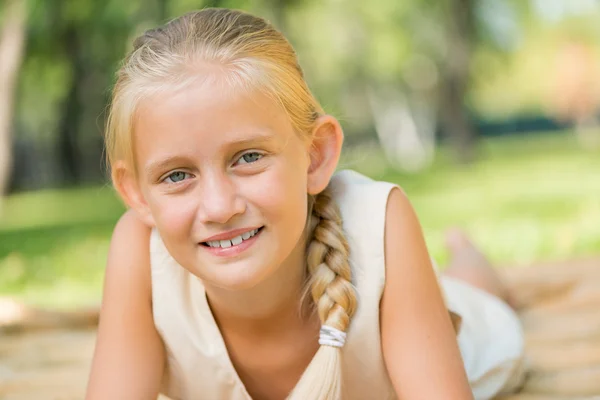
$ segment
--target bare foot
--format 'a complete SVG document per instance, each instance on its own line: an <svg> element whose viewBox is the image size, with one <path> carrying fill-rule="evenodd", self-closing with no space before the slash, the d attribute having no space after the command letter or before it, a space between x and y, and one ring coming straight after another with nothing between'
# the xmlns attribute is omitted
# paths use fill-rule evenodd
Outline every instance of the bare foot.
<svg viewBox="0 0 600 400"><path fill-rule="evenodd" d="M507 302L510 306L514 308L514 303L508 289L485 255L479 251L464 232L458 229L451 229L446 234L446 246L450 253L450 261L444 273L444 274L464 281L474 286L486 291Z"/></svg>

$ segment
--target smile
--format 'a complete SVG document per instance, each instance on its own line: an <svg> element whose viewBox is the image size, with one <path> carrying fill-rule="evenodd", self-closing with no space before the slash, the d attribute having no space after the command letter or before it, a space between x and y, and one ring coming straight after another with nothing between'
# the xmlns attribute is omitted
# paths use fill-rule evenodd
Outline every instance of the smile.
<svg viewBox="0 0 600 400"><path fill-rule="evenodd" d="M260 229L255 229L244 233L229 240L221 240L204 242L203 244L207 245L212 248L226 248L239 245L244 241L249 239L255 235Z"/></svg>
<svg viewBox="0 0 600 400"><path fill-rule="evenodd" d="M254 237L258 233L262 230L262 226L261 228L251 230L243 233L230 239L209 241L203 242L202 241L202 245L212 248L223 248L223 249L237 246Z"/></svg>
<svg viewBox="0 0 600 400"><path fill-rule="evenodd" d="M209 240L200 243L203 249L213 256L228 259L238 257L243 254L256 243L263 230L264 226L259 228L249 229L249 228L232 231L209 238L214 240Z"/></svg>

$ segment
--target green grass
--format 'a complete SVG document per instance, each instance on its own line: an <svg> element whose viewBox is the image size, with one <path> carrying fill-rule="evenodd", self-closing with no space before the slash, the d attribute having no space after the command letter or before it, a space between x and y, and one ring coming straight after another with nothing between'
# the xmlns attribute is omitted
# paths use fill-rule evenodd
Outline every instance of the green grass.
<svg viewBox="0 0 600 400"><path fill-rule="evenodd" d="M482 142L482 159L473 165L461 166L451 164L443 150L435 163L427 172L416 175L399 174L389 167L376 152L351 157L361 161L357 163L347 162L351 167L365 166L363 170L373 177L400 183L413 203L421 220L431 252L438 260L445 261L446 255L443 248L443 235L449 226L459 226L468 231L476 242L494 262L505 264L526 264L534 261L560 259L600 253L600 156L598 152L582 150L572 135L530 135L525 137L498 138Z"/></svg>
<svg viewBox="0 0 600 400"><path fill-rule="evenodd" d="M51 190L17 194L9 197L3 206L3 216L0 220L0 295L11 295L35 304L47 304L58 307L69 307L97 303L100 297L103 274L111 231L124 208L110 187L104 187L63 190Z"/></svg>
<svg viewBox="0 0 600 400"><path fill-rule="evenodd" d="M396 182L404 188L419 214L432 255L442 263L447 259L443 244L443 233L450 226L464 227L492 260L501 264L525 264L538 260L561 259L600 253L600 153L581 150L572 135L529 135L525 137L487 140L482 144L480 161L468 166L461 166L451 163L445 150L441 149L433 166L420 174L401 174L386 163L379 150L365 147L348 152L341 163L341 168L352 168L375 178ZM123 208L110 187L104 187L25 193L9 197L4 204L4 215L0 222L0 295L12 295L33 303L64 307L97 302L100 298L104 265L111 231Z"/></svg>

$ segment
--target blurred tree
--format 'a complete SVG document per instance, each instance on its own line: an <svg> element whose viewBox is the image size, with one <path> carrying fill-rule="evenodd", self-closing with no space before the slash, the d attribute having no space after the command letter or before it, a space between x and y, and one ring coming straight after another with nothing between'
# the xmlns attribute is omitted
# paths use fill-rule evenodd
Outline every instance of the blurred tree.
<svg viewBox="0 0 600 400"><path fill-rule="evenodd" d="M68 65L71 72L69 81L65 82L68 89L60 107L57 131L56 152L63 182L68 183L78 183L82 181L98 180L102 172L100 165L102 150L101 134L103 129L103 121L101 117L108 98L106 89L112 81L112 74L125 49L126 40L135 26L137 17L142 19L145 12L155 13L154 17L165 19L166 1L159 0L148 5L147 9L140 8L133 12L124 7L105 2L86 0L63 0L58 2L52 10L56 23L53 24L57 48Z"/></svg>
<svg viewBox="0 0 600 400"><path fill-rule="evenodd" d="M478 0L445 0L442 4L443 23L446 40L446 57L440 58L441 76L439 87L439 103L440 123L447 136L454 147L459 161L470 161L474 156L474 145L477 134L476 129L467 111L466 100L470 85L471 71L471 59L474 43L477 39L475 9Z"/></svg>
<svg viewBox="0 0 600 400"><path fill-rule="evenodd" d="M34 5L29 27L28 50L20 87L19 124L27 139L20 147L27 146L26 154L38 154L28 163L37 163L36 168L29 168L27 174L13 175L13 188L29 188L49 185L53 186L86 182L97 182L103 178L102 157L102 133L104 126L104 115L116 69L131 41L131 36L158 22L166 19L170 1L164 0L141 1L132 0L125 3L117 0L100 1L92 0L32 0Z"/></svg>
<svg viewBox="0 0 600 400"><path fill-rule="evenodd" d="M13 118L14 97L18 75L22 60L24 51L27 13L26 0L7 0L4 4L4 8L1 12L3 17L3 24L0 34L0 197L5 192L12 162L11 151L12 146L11 135L11 130Z"/></svg>
<svg viewBox="0 0 600 400"><path fill-rule="evenodd" d="M397 61L397 70L408 99L414 99L418 103L427 103L437 111L437 122L442 135L454 148L457 160L466 163L475 157L475 145L478 134L473 118L473 108L468 106L474 80L473 67L474 54L483 48L497 55L504 54L511 46L523 21L530 18L530 8L527 2L516 0L413 0L384 13L387 24L393 23L401 27L402 32L388 31L397 35L396 40L386 39L397 45L406 42L408 49L404 51L404 60ZM369 33L381 31L375 24L381 25L381 16L373 17L373 13L363 12L369 19L366 23ZM373 36L370 47L386 38ZM378 72L371 72L371 81L380 80ZM418 112L412 111L412 119L419 120ZM380 65L370 71L383 71ZM421 129L428 130L427 124ZM372 63L367 57L365 62Z"/></svg>
<svg viewBox="0 0 600 400"><path fill-rule="evenodd" d="M434 150L436 125L456 150L459 160L472 159L477 132L471 117L482 109L497 110L499 102L512 105L518 90L532 98L529 80L512 80L513 89L505 90L501 84L489 89L494 74L507 73L509 61L502 65L502 55L514 54L514 41L523 25L528 29L538 16L531 12L530 2L519 0L413 0L401 2L390 0L302 0L20 0L31 2L27 35L27 51L19 80L16 110L14 166L20 172L12 176L13 187L17 189L85 182L96 182L103 177L101 168L104 113L116 69L134 35L165 20L202 7L228 7L248 10L269 19L287 35L297 50L309 84L329 112L338 116L344 125L349 145L384 137L388 151L396 151L396 159L410 162L416 170L431 162ZM535 40L525 51L529 54L541 48ZM487 102L472 94L481 91L485 88ZM0 7L6 11L11 0Z"/></svg>
<svg viewBox="0 0 600 400"><path fill-rule="evenodd" d="M472 81L472 55L480 45L493 46L494 36L488 34L490 22L481 10L500 0L416 0L401 2L382 0L367 2L352 0L342 3L332 0L324 2L307 2L294 10L294 21L290 21L293 41L299 44L299 51L304 57L307 75L332 109L351 124L349 131L355 130L362 139L375 131L380 137L385 136L397 145L398 152L396 159L407 159L406 155L414 151L423 151L416 165L426 166L432 138L432 120L455 149L458 160L467 161L474 157L474 145L477 134L468 105L468 98ZM412 127L412 139L391 137L402 134L399 130L400 125ZM395 132L381 132L382 125L392 129L396 126ZM382 107L383 102L389 103L390 107ZM316 25L319 29L306 29ZM349 140L356 132L350 132Z"/></svg>

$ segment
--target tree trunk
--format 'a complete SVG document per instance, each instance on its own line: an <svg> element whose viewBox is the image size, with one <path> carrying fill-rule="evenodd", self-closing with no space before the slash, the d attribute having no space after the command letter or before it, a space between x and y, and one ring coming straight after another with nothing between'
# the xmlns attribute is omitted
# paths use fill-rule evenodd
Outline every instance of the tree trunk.
<svg viewBox="0 0 600 400"><path fill-rule="evenodd" d="M61 173L61 179L63 183L74 184L79 182L81 178L82 165L80 144L78 138L82 113L81 95L80 91L84 86L84 81L86 74L82 51L82 46L79 34L74 26L68 26L65 30L63 37L66 53L71 65L73 73L72 74L69 90L62 106L61 117L58 132L57 151Z"/></svg>
<svg viewBox="0 0 600 400"><path fill-rule="evenodd" d="M6 0L3 12L4 20L0 35L0 197L6 193L12 162L11 152L12 148L11 133L15 93L18 77L18 73L22 62L24 50L27 12L26 7L26 0Z"/></svg>
<svg viewBox="0 0 600 400"><path fill-rule="evenodd" d="M472 160L474 156L474 146L477 134L476 129L466 109L465 98L469 88L470 78L470 64L473 40L476 34L475 25L474 9L476 0L449 0L445 2L446 8L446 16L447 52L442 70L439 95L440 119L443 131L456 152L458 160L462 162L467 162Z"/></svg>

